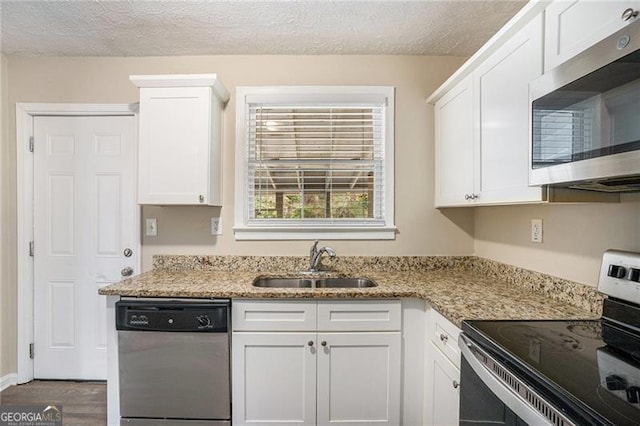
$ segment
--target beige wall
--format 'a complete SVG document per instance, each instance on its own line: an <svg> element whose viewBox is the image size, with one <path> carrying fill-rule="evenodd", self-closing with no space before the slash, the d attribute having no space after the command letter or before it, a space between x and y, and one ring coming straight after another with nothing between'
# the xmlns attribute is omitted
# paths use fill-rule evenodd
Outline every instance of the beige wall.
<svg viewBox="0 0 640 426"><path fill-rule="evenodd" d="M630 201L619 204L570 204L490 207L477 208L475 214L475 253L479 256L591 285L596 287L603 250L610 249L640 251L640 201ZM543 219L543 244L530 243L530 223L533 218Z"/></svg>
<svg viewBox="0 0 640 426"><path fill-rule="evenodd" d="M7 87L8 74L7 69L7 61L4 55L0 55L0 62L0 348L0 378L16 371L16 354L15 350L16 332L16 292L15 279L11 279L15 273L15 265L10 261L11 249L15 240L14 235L11 231L11 211L13 207L9 197L9 185L16 183L9 171L14 168L11 164L10 147L8 141L8 123L7 119L8 107L7 98L8 94ZM13 346L8 346L10 341Z"/></svg>
<svg viewBox="0 0 640 426"><path fill-rule="evenodd" d="M234 167L235 87L241 85L388 85L396 86L395 156L396 160L395 195L396 224L399 230L396 241L355 242L351 241L328 241L340 255L425 255L473 253L473 210L459 210L442 213L433 208L433 111L425 102L425 97L434 90L463 62L463 58L404 56L199 56L193 57L109 58L40 58L8 57L9 88L8 133L15 135L15 116L14 107L16 102L62 102L107 103L137 102L138 90L127 78L132 74L195 73L216 72L233 95L224 114L224 198L222 212L223 235L218 237L209 236L210 217L220 214L220 208L194 207L144 207L142 217L157 217L159 236L155 238L144 238L142 251L143 269L150 269L152 255L158 253L302 255L308 253L309 242L235 242L231 230L233 219ZM8 371L15 371L15 267L7 271L7 281L3 281L3 305L9 306L5 316L11 325L2 343L2 354L8 361ZM5 199L9 199L9 211L3 218L3 229L7 229L11 243L15 242L15 179L7 188ZM3 164L3 176L15 176L15 136L10 136L2 151L7 164ZM10 252L9 264L15 264L15 255Z"/></svg>
<svg viewBox="0 0 640 426"><path fill-rule="evenodd" d="M0 374L15 371L15 213L15 117L14 106L16 102L57 102L112 103L135 102L138 96L137 89L127 80L130 74L217 72L233 96L225 111L224 160L224 205L222 209L202 207L144 207L142 217L157 217L159 237L144 237L142 250L143 268L149 269L153 253L297 255L307 253L309 242L235 242L231 230L233 215L233 198L235 102L234 89L239 85L351 84L360 85L391 85L396 87L396 222L399 232L395 241L362 242L348 241L328 241L341 255L410 255L473 254L593 285L594 286L602 250L610 247L640 251L640 202L635 201L617 205L560 205L514 206L437 210L433 208L433 112L423 100L464 61L460 58L365 56L203 56L199 57L113 58L35 58L7 57L8 67L2 69L2 80L9 82L8 99L2 100L2 144L0 151L2 166L2 245L1 304L2 334ZM531 218L543 218L545 243L536 246L528 241ZM222 213L223 235L219 237L209 236L209 219Z"/></svg>

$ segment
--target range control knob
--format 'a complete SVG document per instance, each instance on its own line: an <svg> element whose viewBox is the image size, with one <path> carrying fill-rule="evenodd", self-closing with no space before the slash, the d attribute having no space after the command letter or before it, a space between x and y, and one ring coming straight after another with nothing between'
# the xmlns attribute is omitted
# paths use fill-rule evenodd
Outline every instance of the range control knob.
<svg viewBox="0 0 640 426"><path fill-rule="evenodd" d="M610 375L606 377L606 386L608 390L613 391L625 390L627 386L627 381L623 378L619 376L615 375Z"/></svg>
<svg viewBox="0 0 640 426"><path fill-rule="evenodd" d="M628 278L630 281L639 282L640 282L640 269L632 268L630 268L628 274Z"/></svg>
<svg viewBox="0 0 640 426"><path fill-rule="evenodd" d="M196 317L197 321L198 321L199 327L207 327L211 325L211 321L208 315L200 315Z"/></svg>
<svg viewBox="0 0 640 426"><path fill-rule="evenodd" d="M613 264L609 266L608 273L607 275L611 277L618 278L623 278L625 277L627 272L625 268L623 266L615 265L613 265Z"/></svg>
<svg viewBox="0 0 640 426"><path fill-rule="evenodd" d="M631 386L626 389L626 393L627 399L629 403L638 404L640 401L640 387L635 386Z"/></svg>

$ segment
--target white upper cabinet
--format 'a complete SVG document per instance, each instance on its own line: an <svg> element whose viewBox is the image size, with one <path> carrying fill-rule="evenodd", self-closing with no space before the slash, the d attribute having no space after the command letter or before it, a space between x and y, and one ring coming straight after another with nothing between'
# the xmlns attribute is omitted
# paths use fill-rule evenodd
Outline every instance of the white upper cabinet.
<svg viewBox="0 0 640 426"><path fill-rule="evenodd" d="M628 9L640 10L640 0L617 1L619 0L599 1L577 0L556 0L545 10L545 71L549 70L572 57L638 18L622 19L623 12Z"/></svg>
<svg viewBox="0 0 640 426"><path fill-rule="evenodd" d="M529 187L528 181L529 159L529 82L542 75L543 61L543 16L538 15L477 68L473 74L475 112L478 129L476 133L478 158L474 202L480 204L542 202L542 191L540 187Z"/></svg>
<svg viewBox="0 0 640 426"><path fill-rule="evenodd" d="M435 185L435 203L436 207L468 204L474 189L474 157L473 114L473 99L471 83L471 77L467 77L435 103Z"/></svg>
<svg viewBox="0 0 640 426"><path fill-rule="evenodd" d="M529 82L542 74L543 46L543 18L539 14L504 44L498 48L467 77L455 86L435 103L435 128L436 147L435 162L436 178L435 207L486 205L508 203L542 202L542 191L540 187L528 187L529 137Z"/></svg>
<svg viewBox="0 0 640 426"><path fill-rule="evenodd" d="M222 163L221 158L222 110L230 95L214 73L197 75L165 75L131 76L130 80L140 88L138 204L167 205L222 205Z"/></svg>

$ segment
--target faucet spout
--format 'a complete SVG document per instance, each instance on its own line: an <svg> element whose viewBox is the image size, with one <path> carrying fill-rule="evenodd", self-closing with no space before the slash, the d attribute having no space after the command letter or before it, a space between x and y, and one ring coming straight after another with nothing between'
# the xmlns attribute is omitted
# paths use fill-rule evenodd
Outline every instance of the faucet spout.
<svg viewBox="0 0 640 426"><path fill-rule="evenodd" d="M310 250L310 257L309 272L318 272L318 266L320 262L322 256L325 252L331 258L335 258L337 255L334 249L327 246L319 248L319 250L317 246L319 242L317 239L312 246Z"/></svg>

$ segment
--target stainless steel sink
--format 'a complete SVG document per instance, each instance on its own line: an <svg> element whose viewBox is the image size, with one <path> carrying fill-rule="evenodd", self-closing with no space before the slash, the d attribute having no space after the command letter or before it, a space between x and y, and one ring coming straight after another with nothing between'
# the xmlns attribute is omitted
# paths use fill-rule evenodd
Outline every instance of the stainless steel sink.
<svg viewBox="0 0 640 426"><path fill-rule="evenodd" d="M274 288L311 288L314 281L309 279L295 278L275 278L265 277L257 279L253 282L253 286L257 287Z"/></svg>
<svg viewBox="0 0 640 426"><path fill-rule="evenodd" d="M362 288L375 287L376 283L366 278L324 278L316 281L316 288Z"/></svg>
<svg viewBox="0 0 640 426"><path fill-rule="evenodd" d="M346 278L321 278L317 279L309 278L281 278L264 277L256 279L252 286L266 288L362 288L375 287L376 283L369 279L365 278L354 278L350 277Z"/></svg>

